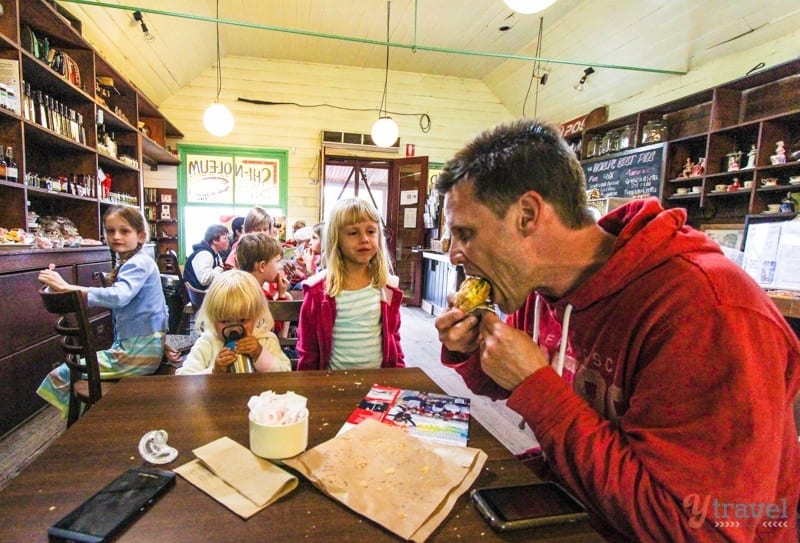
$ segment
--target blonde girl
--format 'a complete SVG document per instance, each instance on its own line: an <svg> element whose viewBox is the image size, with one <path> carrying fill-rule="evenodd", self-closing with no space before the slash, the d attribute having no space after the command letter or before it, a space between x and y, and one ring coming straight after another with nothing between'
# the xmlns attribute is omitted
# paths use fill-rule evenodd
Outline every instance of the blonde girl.
<svg viewBox="0 0 800 543"><path fill-rule="evenodd" d="M89 307L103 307L111 309L114 323L114 342L109 349L96 352L102 379L117 379L124 376L150 374L157 370L164 355L164 337L167 327L167 310L158 269L154 259L141 251L149 235L144 217L138 209L127 206L110 206L102 219L108 248L117 255L117 264L109 278L111 287L85 287L68 283L59 273L50 268L40 272L37 278L54 292L79 291L85 296ZM69 401L69 370L65 363L52 370L37 390L38 395L61 410L65 417Z"/></svg>
<svg viewBox="0 0 800 543"><path fill-rule="evenodd" d="M182 375L204 373L226 373L235 361L237 353L249 356L256 372L291 371L290 362L281 349L277 336L272 332L273 320L260 286L250 273L240 270L231 270L223 273L215 279L205 296L197 321L198 329L202 330L201 335L193 346L182 366L175 372ZM234 350L225 347L224 342L225 329L230 326L239 326L244 329L244 337L238 340Z"/></svg>
<svg viewBox="0 0 800 543"><path fill-rule="evenodd" d="M400 307L404 293L397 288L397 278L392 275L379 213L372 204L362 199L354 198L341 200L335 204L325 227L325 243L327 258L327 269L306 280L303 285L304 295L298 329L298 370L329 369L355 369L389 367L404 367L404 357L400 343Z"/></svg>

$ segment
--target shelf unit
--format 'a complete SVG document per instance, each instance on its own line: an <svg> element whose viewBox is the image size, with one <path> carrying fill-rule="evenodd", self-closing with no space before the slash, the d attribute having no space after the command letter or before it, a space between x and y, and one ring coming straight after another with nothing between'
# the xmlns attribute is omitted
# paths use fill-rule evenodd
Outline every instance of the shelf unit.
<svg viewBox="0 0 800 543"><path fill-rule="evenodd" d="M79 22L46 0L2 0L3 13L0 17L0 62L18 66L20 113L0 106L0 145L12 147L18 167L17 182L0 177L0 227L29 229L29 213L64 216L73 222L83 238L101 239L101 216L113 201L99 190L95 179L100 169L111 177L110 192L124 196L120 202L143 208L143 165L178 164L178 159L166 149L166 139L183 136L136 87L128 82L81 37ZM45 311L39 297L37 274L52 263L67 281L86 286L101 286L97 274L111 271L111 256L106 246L55 249L7 248L0 252L0 292L14 300L14 310L0 313L0 394L5 401L0 408L0 435L12 430L46 404L34 392L45 375L64 358L54 327L56 317ZM58 102L73 122L83 118L83 135L72 123L53 124L54 130L26 114L23 102L25 84ZM67 79L29 51L29 28L40 38L47 38L50 47L68 55L79 69L80 79ZM113 340L113 325L108 309L92 309L92 322L104 348ZM117 153L111 157L98 142L98 135L105 131L114 133ZM80 190L62 191L61 179L69 180L68 189L77 179ZM114 87L96 87L97 77ZM138 128L141 124L150 134L145 136ZM103 124L100 130L96 123L101 115Z"/></svg>
<svg viewBox="0 0 800 543"><path fill-rule="evenodd" d="M12 147L19 171L17 183L0 179L0 227L28 229L28 213L64 216L72 221L83 238L101 239L101 217L106 208L114 202L143 207L143 165L154 168L161 164L179 164L179 160L165 148L167 138L181 138L181 134L138 89L124 78L83 39L75 23L45 0L4 0L4 13L0 20L0 59L18 61L21 87L17 94L21 113L0 107L0 144ZM64 112L75 121L80 117L85 137L77 138L66 130L54 130L27 114L23 103L27 86L36 98L39 92L57 102ZM66 78L29 51L29 28L41 39L47 38L50 49L65 53L79 69L79 81ZM117 153L109 154L98 139L104 133L113 134ZM59 181L47 184L47 180L77 179L81 189L63 190ZM97 180L101 170L112 182L105 192ZM100 86L98 80L112 85Z"/></svg>
<svg viewBox="0 0 800 543"><path fill-rule="evenodd" d="M145 196L144 214L148 221L150 229L150 241L156 244L156 254L165 254L170 248L178 254L179 233L178 220L177 189L149 188L144 188Z"/></svg>
<svg viewBox="0 0 800 543"><path fill-rule="evenodd" d="M589 128L581 135L584 155L587 143L592 137L629 124L635 126L635 142L641 142L645 124L652 120L663 120L667 127L665 170L663 174L662 203L665 207L684 207L688 210L690 224L697 226L702 224L743 223L745 215L765 212L769 204L779 203L789 193L800 192L800 185L789 185L789 177L800 176L800 161L792 159L791 152L800 151L800 103L797 99L800 82L800 58L698 93ZM735 151L742 151L741 162L746 163L746 155L753 144L756 148L755 167L728 171L728 155ZM682 172L688 158L695 162L701 157L705 157L705 170L702 175L683 177ZM784 141L788 156L785 164L771 164L777 141ZM733 185L736 177L742 188L716 191L717 185ZM778 185L770 186L762 184L766 178L778 178ZM678 194L677 188L689 189L690 194ZM745 181L752 181L752 187L743 188ZM700 186L699 192L691 193L693 186Z"/></svg>

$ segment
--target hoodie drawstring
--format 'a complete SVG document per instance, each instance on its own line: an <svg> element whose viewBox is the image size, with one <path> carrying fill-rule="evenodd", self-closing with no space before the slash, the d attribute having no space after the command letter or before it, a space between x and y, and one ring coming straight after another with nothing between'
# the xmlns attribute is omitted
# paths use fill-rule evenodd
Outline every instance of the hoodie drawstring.
<svg viewBox="0 0 800 543"><path fill-rule="evenodd" d="M562 324L562 334L558 360L554 368L558 375L562 377L568 339L569 326L571 314L573 306L568 303L565 309L564 318ZM532 336L533 342L538 345L540 317L541 313L541 299L538 295L535 300L533 329Z"/></svg>

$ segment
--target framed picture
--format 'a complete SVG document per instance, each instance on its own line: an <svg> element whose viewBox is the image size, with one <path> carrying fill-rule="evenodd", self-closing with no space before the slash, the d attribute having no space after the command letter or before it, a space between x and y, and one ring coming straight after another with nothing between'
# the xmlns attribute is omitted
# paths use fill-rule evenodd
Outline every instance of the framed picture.
<svg viewBox="0 0 800 543"><path fill-rule="evenodd" d="M738 224L713 224L701 225L700 229L722 246L741 251L743 248L743 244L745 229L745 225L736 223Z"/></svg>
<svg viewBox="0 0 800 543"><path fill-rule="evenodd" d="M172 203L172 195L170 194L162 194L161 198L162 202Z"/></svg>

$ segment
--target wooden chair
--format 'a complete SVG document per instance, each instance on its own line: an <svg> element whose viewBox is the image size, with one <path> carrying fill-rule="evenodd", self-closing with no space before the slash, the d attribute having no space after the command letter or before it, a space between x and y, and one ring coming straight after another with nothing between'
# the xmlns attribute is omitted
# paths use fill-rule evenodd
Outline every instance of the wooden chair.
<svg viewBox="0 0 800 543"><path fill-rule="evenodd" d="M67 426L71 426L81 415L81 404L85 404L87 409L101 399L110 383L101 382L99 365L97 358L97 344L92 330L86 303L83 294L77 291L61 292L52 292L45 285L39 292L47 311L60 316L54 329L62 336L62 348L66 356L65 361L70 371L70 391Z"/></svg>
<svg viewBox="0 0 800 543"><path fill-rule="evenodd" d="M292 324L296 325L299 321L300 310L302 305L302 300L281 300L279 301L268 301L268 306L275 322L284 322L284 326L278 339L282 348L296 349L298 340L297 337L289 337L289 331ZM290 356L290 361L292 365L292 369L295 370L297 366L297 358Z"/></svg>

